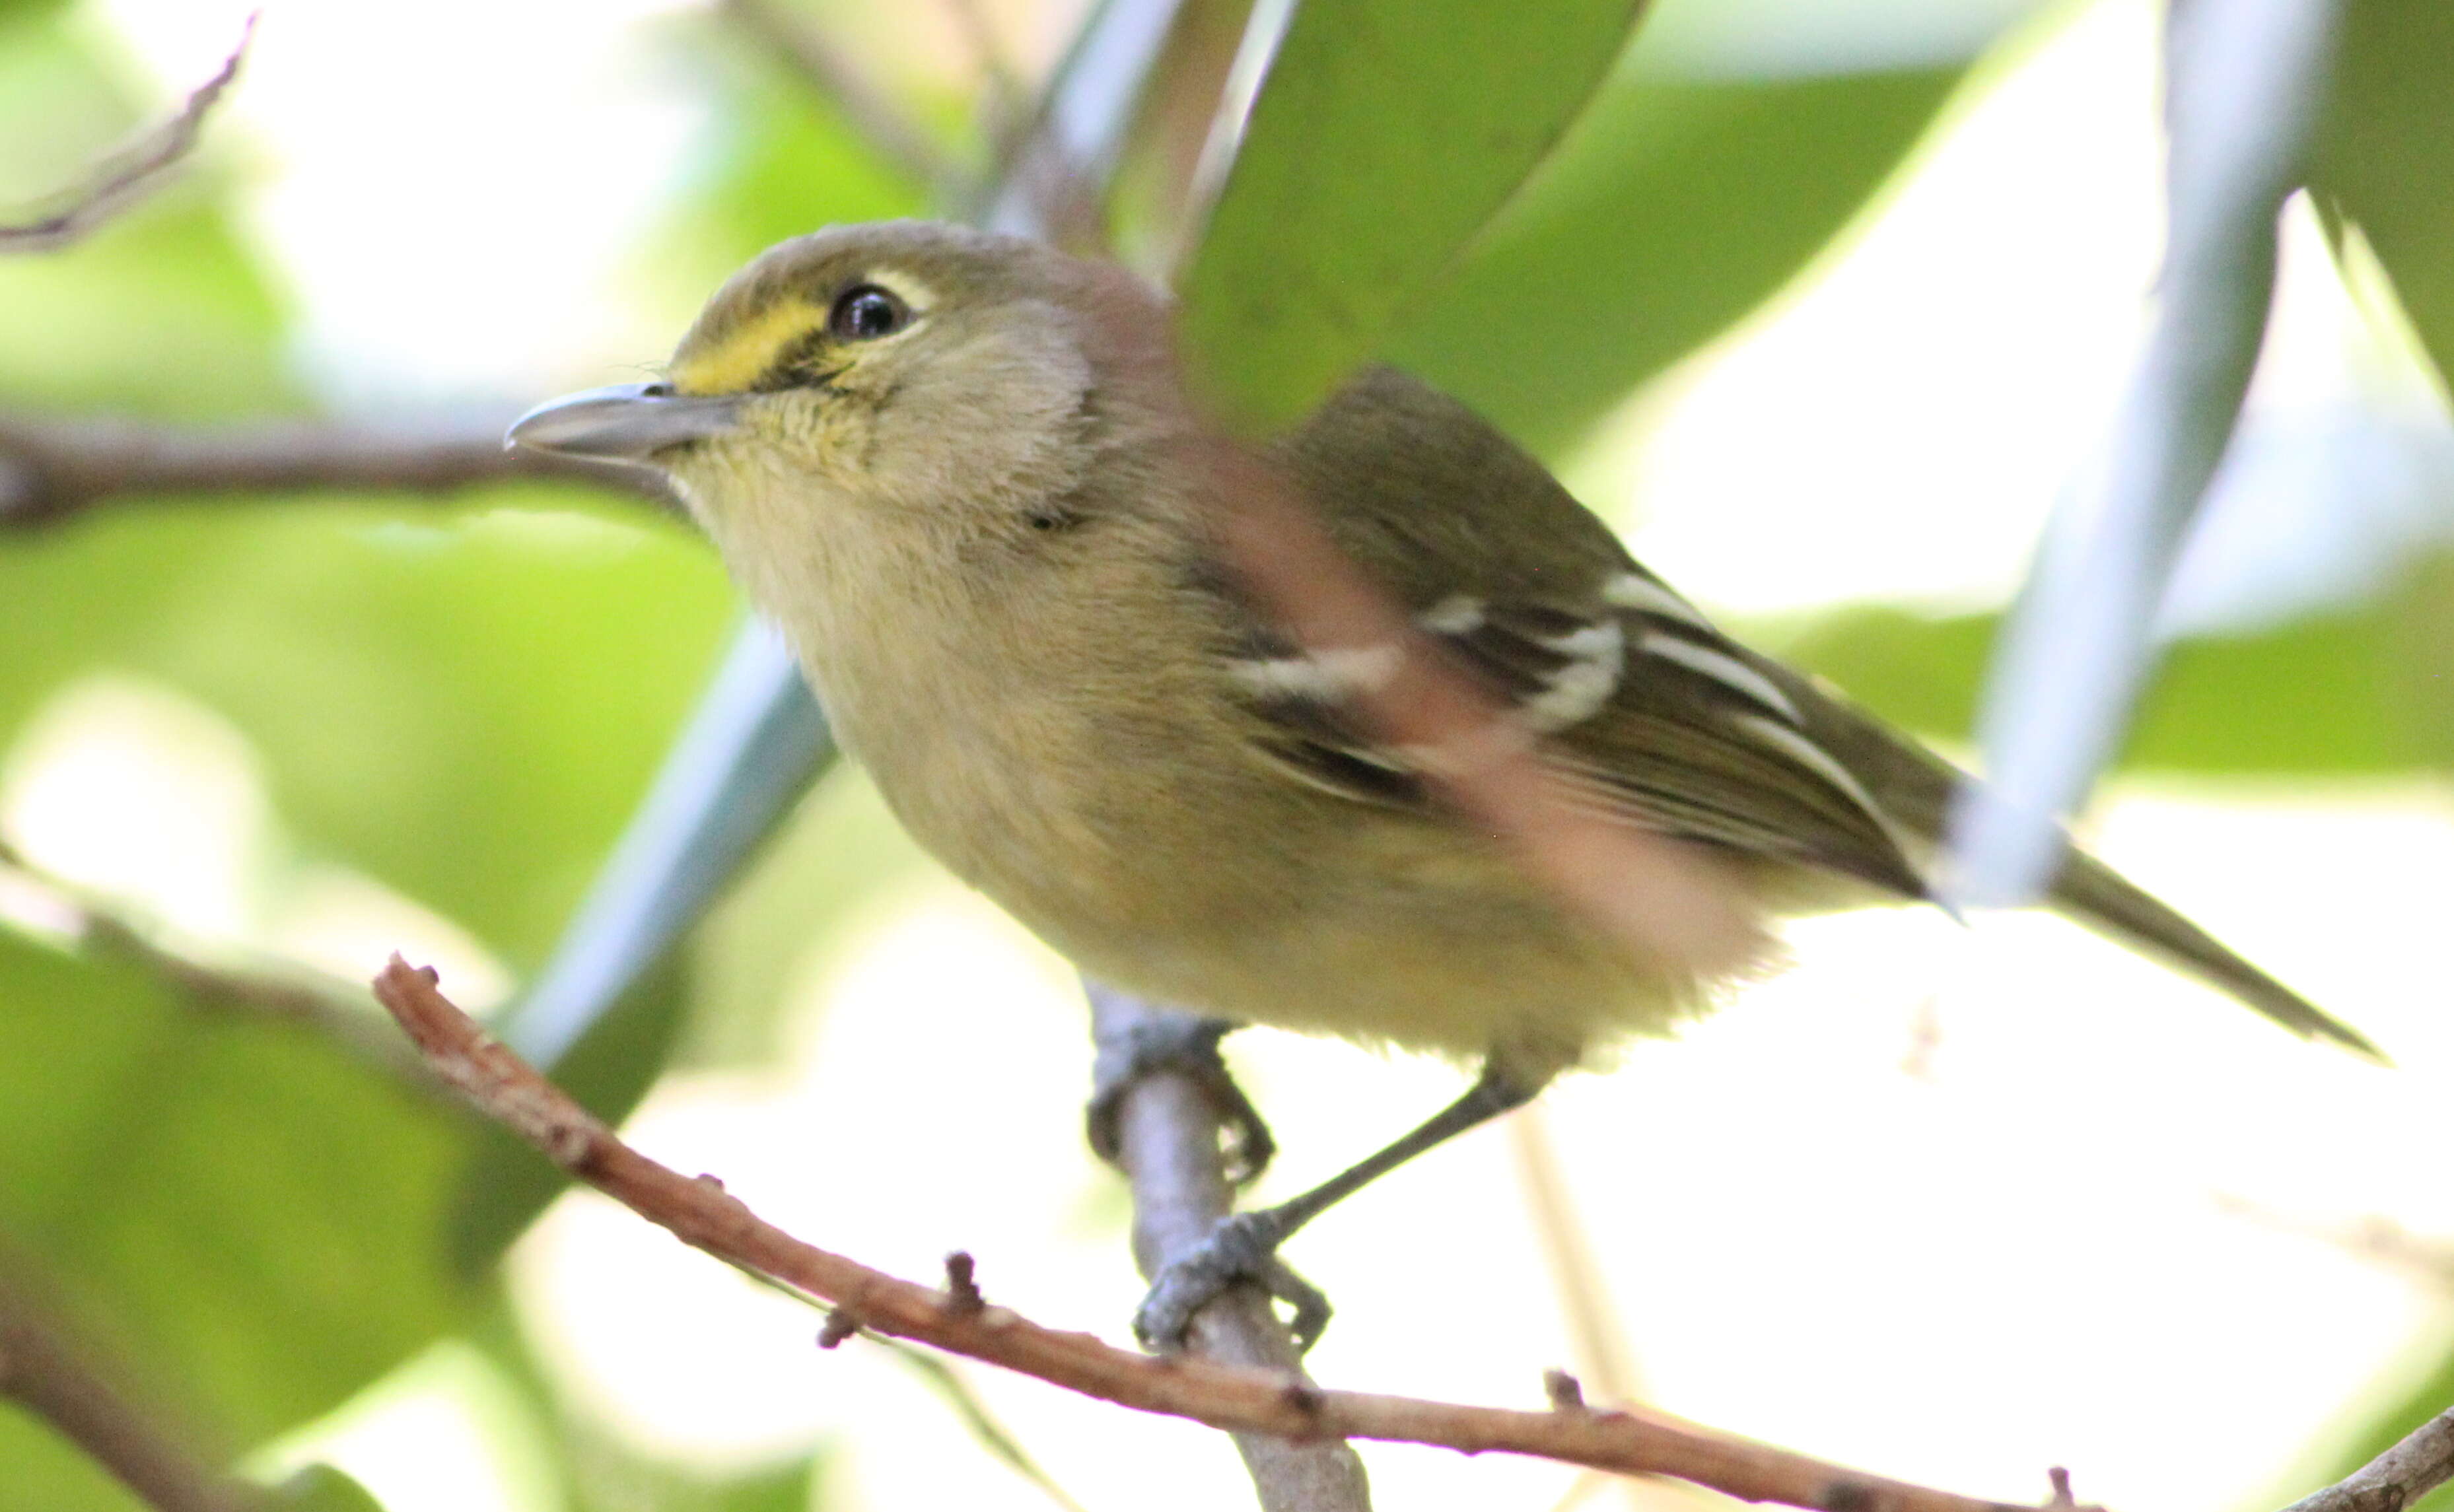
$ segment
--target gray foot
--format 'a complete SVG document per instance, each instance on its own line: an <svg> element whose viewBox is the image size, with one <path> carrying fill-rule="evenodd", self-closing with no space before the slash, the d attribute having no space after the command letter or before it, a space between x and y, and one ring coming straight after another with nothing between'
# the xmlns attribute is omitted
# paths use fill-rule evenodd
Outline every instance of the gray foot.
<svg viewBox="0 0 2454 1512"><path fill-rule="evenodd" d="M1231 1286L1247 1281L1257 1283L1294 1311L1289 1323L1300 1350L1308 1350L1324 1330L1333 1311L1325 1295L1279 1260L1274 1251L1288 1232L1276 1210L1261 1210L1224 1218L1202 1243L1167 1263L1157 1276L1135 1318L1135 1333L1145 1348L1168 1354L1181 1350L1193 1316Z"/></svg>
<svg viewBox="0 0 2454 1512"><path fill-rule="evenodd" d="M1136 1022L1128 1035L1100 1044L1094 1069L1094 1089L1086 1113L1088 1141L1096 1154L1114 1163L1118 1152L1117 1119L1123 1095L1138 1079L1160 1070L1181 1074L1194 1079L1206 1092L1226 1134L1225 1154L1228 1176L1237 1186L1251 1181L1264 1170L1275 1154L1275 1140L1257 1108L1234 1080L1217 1049L1220 1039L1238 1025L1229 1021L1171 1013Z"/></svg>

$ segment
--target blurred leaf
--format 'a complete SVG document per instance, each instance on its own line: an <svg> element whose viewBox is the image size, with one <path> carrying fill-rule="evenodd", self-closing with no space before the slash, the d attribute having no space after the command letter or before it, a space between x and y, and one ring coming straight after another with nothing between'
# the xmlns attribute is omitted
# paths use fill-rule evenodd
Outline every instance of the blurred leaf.
<svg viewBox="0 0 2454 1512"><path fill-rule="evenodd" d="M137 122L139 113L118 81L73 29L60 23L61 3L0 2L0 218L20 219L17 207L30 205L81 179L93 158L113 147Z"/></svg>
<svg viewBox="0 0 2454 1512"><path fill-rule="evenodd" d="M1541 171L1396 337L1389 359L1463 399L1532 450L1551 454L1571 443L1643 381L1725 330L1793 278L1859 212L1921 137L1961 73L1941 69L1800 79L1703 81L1623 72L1607 86Z"/></svg>
<svg viewBox="0 0 2454 1512"><path fill-rule="evenodd" d="M1637 9L1634 0L1548 0L1496 7L1479 0L1349 0L1349 4L1298 6L1256 102L1242 146L1182 285L1181 325L1194 375L1232 417L1259 430L1297 418L1379 345L1400 312L1412 306L1553 147L1619 55Z"/></svg>
<svg viewBox="0 0 2454 1512"><path fill-rule="evenodd" d="M0 23L12 23L27 17L47 17L66 9L67 0L0 0ZM8 39L0 36L0 45L5 45Z"/></svg>
<svg viewBox="0 0 2454 1512"><path fill-rule="evenodd" d="M654 238L642 265L687 312L694 312L723 279L768 246L828 225L922 214L928 207L923 187L907 182L798 75L734 28L714 17L694 36L695 60L714 81L720 137L705 178L676 197L664 230Z"/></svg>
<svg viewBox="0 0 2454 1512"><path fill-rule="evenodd" d="M2454 552L2443 552L2411 566L2404 590L2394 598L2390 624L2399 676L2392 692L2397 709L2423 757L2439 772L2454 772Z"/></svg>
<svg viewBox="0 0 2454 1512"><path fill-rule="evenodd" d="M2454 93L2446 84L2454 64L2454 8L2440 0L2347 0L2343 9L2333 94L2320 131L2312 186L2335 212L2360 225L2440 373L2454 383L2454 198L2445 188L2454 181Z"/></svg>
<svg viewBox="0 0 2454 1512"><path fill-rule="evenodd" d="M0 1512L149 1512L146 1503L98 1466L81 1451L36 1420L10 1403L0 1405Z"/></svg>
<svg viewBox="0 0 2454 1512"><path fill-rule="evenodd" d="M308 1466L287 1479L277 1489L274 1503L288 1512L383 1512L382 1504L355 1480L332 1465L318 1463Z"/></svg>
<svg viewBox="0 0 2454 1512"><path fill-rule="evenodd" d="M847 928L867 917L865 905L906 890L933 865L894 817L867 774L849 763L839 763L819 783L766 851L721 899L691 942L694 1003L683 1059L698 1066L764 1064L780 1053L780 1014L810 977L814 958L848 945Z"/></svg>
<svg viewBox="0 0 2454 1512"><path fill-rule="evenodd" d="M712 1488L705 1505L707 1512L803 1512L810 1507L814 1462L803 1459L769 1470L739 1476Z"/></svg>
<svg viewBox="0 0 2454 1512"><path fill-rule="evenodd" d="M691 1001L679 956L668 956L648 969L610 1009L598 1017L553 1071L555 1082L600 1118L617 1126L644 1097L665 1066ZM479 1132L455 1202L450 1237L453 1262L459 1275L473 1280L483 1274L570 1183L570 1178L525 1139L490 1121Z"/></svg>
<svg viewBox="0 0 2454 1512"><path fill-rule="evenodd" d="M295 406L297 393L283 371L274 339L278 325L270 296L220 215L180 185L136 207L67 252L0 258L0 327L11 334L0 347L0 402L67 409L109 409L184 418L209 417Z"/></svg>
<svg viewBox="0 0 2454 1512"><path fill-rule="evenodd" d="M2395 651L2385 613L2374 607L2330 613L2251 636L2188 639L2172 646L2166 668L2147 696L2121 759L2124 766L2268 775L2343 775L2410 770L2419 752L2392 695Z"/></svg>
<svg viewBox="0 0 2454 1512"><path fill-rule="evenodd" d="M537 961L649 776L734 613L734 598L710 553L679 527L628 512L616 520L575 512L427 513L412 521L292 501L256 509L215 502L151 511L130 506L0 551L0 601L40 608L0 617L0 734L68 680L109 668L159 676L217 710L250 736L266 765L281 816L312 854L346 860L457 919L524 966ZM488 494L494 501L598 506L582 494L535 488Z"/></svg>
<svg viewBox="0 0 2454 1512"><path fill-rule="evenodd" d="M2122 756L2124 767L2245 775L2350 774L2409 771L2422 757L2419 735L2398 685L2400 604L2389 603L2314 616L2262 634L2178 642ZM1853 607L1760 639L1792 662L1829 678L1866 707L1922 737L1966 744L1972 739L1975 704L2001 616L1989 615L1932 618L1894 609Z"/></svg>
<svg viewBox="0 0 2454 1512"><path fill-rule="evenodd" d="M446 1275L438 1240L450 1176L465 1144L465 1126L434 1101L411 1092L304 1031L197 1011L131 968L80 962L0 932L0 1229L58 1296L71 1324L110 1352L154 1373L164 1401L188 1410L211 1439L246 1444L325 1411L454 1323L464 1301Z"/></svg>
<svg viewBox="0 0 2454 1512"><path fill-rule="evenodd" d="M1925 739L1965 743L1972 737L1976 700L2000 619L1997 614L1936 616L1883 606L1855 606L1830 611L1790 625L1740 630L1740 638L1830 680L1858 703L1901 728Z"/></svg>
<svg viewBox="0 0 2454 1512"><path fill-rule="evenodd" d="M550 1067L641 973L677 949L740 871L750 866L835 756L832 734L790 648L772 626L754 618L739 627L717 671L544 967L535 976L499 1030L508 1044L535 1063Z"/></svg>
<svg viewBox="0 0 2454 1512"><path fill-rule="evenodd" d="M540 1065L610 1122L625 1118L669 1058L685 1011L681 963L710 905L757 856L835 750L821 715L780 636L755 623L736 636L692 725L677 741L549 959L495 1030L513 1050ZM513 1140L490 1139L472 1174L456 1247L465 1269L485 1265L560 1190L562 1176ZM779 970L759 984L771 1000L779 999L787 975ZM811 911L805 900L791 933L806 943Z"/></svg>

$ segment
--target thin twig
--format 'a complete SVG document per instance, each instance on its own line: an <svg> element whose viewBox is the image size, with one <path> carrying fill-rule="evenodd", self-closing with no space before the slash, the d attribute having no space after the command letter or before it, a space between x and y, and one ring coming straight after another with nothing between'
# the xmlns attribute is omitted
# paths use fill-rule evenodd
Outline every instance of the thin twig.
<svg viewBox="0 0 2454 1512"><path fill-rule="evenodd" d="M2236 1195L2219 1193L2214 1200L2222 1211L2279 1232L2323 1240L2368 1263L2397 1270L2441 1293L2454 1293L2454 1243L2424 1238L2384 1215L2373 1214L2343 1221L2329 1221L2288 1213Z"/></svg>
<svg viewBox="0 0 2454 1512"><path fill-rule="evenodd" d="M1519 1111L1505 1119L1519 1180L1533 1213L1534 1223L1582 1371L1601 1401L1615 1405L1639 1400L1640 1391L1620 1326L1548 1135L1539 1103Z"/></svg>
<svg viewBox="0 0 2454 1512"><path fill-rule="evenodd" d="M993 96L1017 105L1027 97L1029 89L993 21L977 0L943 0L943 7L965 36Z"/></svg>
<svg viewBox="0 0 2454 1512"><path fill-rule="evenodd" d="M76 1349L55 1324L38 1318L27 1300L13 1291L0 1291L0 1399L11 1400L51 1427L158 1512L257 1512L268 1500L251 1487L211 1468L196 1452L136 1405Z"/></svg>
<svg viewBox="0 0 2454 1512"><path fill-rule="evenodd" d="M1519 1175L1581 1370L1601 1404L1622 1407L1642 1401L1639 1373L1625 1344L1625 1331L1613 1311L1607 1288L1550 1138L1541 1103L1519 1110L1505 1119ZM1618 1487L1622 1503L1634 1512L1665 1512L1670 1507L1696 1508L1707 1495L1693 1486L1654 1478L1607 1477L1588 1470L1553 1509L1576 1506L1606 1482ZM1581 1393L1583 1384L1564 1372L1555 1372Z"/></svg>
<svg viewBox="0 0 2454 1512"><path fill-rule="evenodd" d="M38 252L57 250L84 237L157 189L194 147L205 121L233 81L251 42L258 15L249 14L239 41L217 71L190 94L178 112L97 164L86 183L63 192L69 203L55 212L18 224L0 226L0 252Z"/></svg>
<svg viewBox="0 0 2454 1512"><path fill-rule="evenodd" d="M952 183L959 171L935 141L906 111L814 26L789 15L772 0L719 0L719 10L786 62L881 155L920 185L933 188Z"/></svg>
<svg viewBox="0 0 2454 1512"><path fill-rule="evenodd" d="M1117 1161L1131 1181L1135 1211L1134 1250L1145 1278L1204 1240L1233 1207L1233 1193L1218 1132L1225 1111L1193 1077L1157 1070L1140 1076L1123 1094L1116 1112ZM1265 1512L1369 1512L1370 1501L1363 1464L1351 1447L1336 1438L1297 1441L1266 1433L1241 1432L1234 1436ZM1278 1381L1313 1389L1293 1337L1258 1286L1233 1287L1195 1314L1188 1330L1187 1347L1205 1359L1271 1371ZM1090 988L1094 1036L1102 1048L1132 1041L1137 1027L1168 1013L1101 987Z"/></svg>
<svg viewBox="0 0 2454 1512"><path fill-rule="evenodd" d="M1013 145L1011 139L1030 119L1033 91L1017 68L996 29L977 0L944 0L944 7L973 50L980 74L980 102L976 113L981 134L993 145L990 160L1004 162Z"/></svg>
<svg viewBox="0 0 2454 1512"><path fill-rule="evenodd" d="M1788 1451L1737 1440L1655 1413L1520 1411L1318 1388L1285 1374L1185 1356L1153 1357L1114 1347L1086 1333L1051 1330L994 1302L976 1313L948 1307L942 1290L895 1278L800 1240L763 1221L718 1183L687 1177L648 1159L496 1042L437 991L432 975L396 958L375 983L375 992L446 1081L571 1173L695 1247L837 1308L870 1329L995 1363L1099 1400L1237 1432L1265 1433L1299 1441L1363 1438L1525 1455L1623 1472L1672 1475L1740 1496L1824 1512L2008 1512L2008 1506L1853 1471Z"/></svg>
<svg viewBox="0 0 2454 1512"><path fill-rule="evenodd" d="M672 506L672 497L660 476L645 469L584 462L504 450L501 438L509 413L408 428L378 428L335 422L284 421L214 428L181 427L118 420L73 419L0 413L0 532L54 524L109 500L132 496L174 494L243 495L303 491L358 491L443 495L478 486L523 478L574 478Z"/></svg>
<svg viewBox="0 0 2454 1512"><path fill-rule="evenodd" d="M2409 1435L2352 1475L2286 1507L2283 1512L2402 1512L2433 1489L2454 1478L2454 1409L2449 1409Z"/></svg>

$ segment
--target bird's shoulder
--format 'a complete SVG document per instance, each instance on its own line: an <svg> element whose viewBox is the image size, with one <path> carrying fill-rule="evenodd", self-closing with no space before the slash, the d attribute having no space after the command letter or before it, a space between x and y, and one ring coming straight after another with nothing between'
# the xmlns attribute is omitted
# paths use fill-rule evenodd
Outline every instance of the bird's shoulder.
<svg viewBox="0 0 2454 1512"><path fill-rule="evenodd" d="M1384 587L1409 604L1424 608L1459 592L1527 601L1582 602L1612 575L1634 565L1615 534L1559 484L1546 468L1466 405L1406 373L1384 367L1367 370L1331 397L1277 445L1277 454L1339 546L1381 575Z"/></svg>

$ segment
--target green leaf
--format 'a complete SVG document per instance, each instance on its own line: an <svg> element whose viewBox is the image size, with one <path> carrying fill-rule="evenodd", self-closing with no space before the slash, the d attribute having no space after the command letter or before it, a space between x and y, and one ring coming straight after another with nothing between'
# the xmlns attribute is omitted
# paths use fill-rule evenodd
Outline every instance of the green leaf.
<svg viewBox="0 0 2454 1512"><path fill-rule="evenodd" d="M67 0L0 0L0 21L12 21L25 16L47 16L66 8Z"/></svg>
<svg viewBox="0 0 2454 1512"><path fill-rule="evenodd" d="M2395 655L2394 679L2389 692L2402 725L2425 762L2440 772L2454 772L2454 552L2442 552L2411 566L2404 589L2388 604L2388 628Z"/></svg>
<svg viewBox="0 0 2454 1512"><path fill-rule="evenodd" d="M900 893L928 873L928 859L888 809L866 772L839 761L711 912L692 942L694 1004L684 1064L740 1068L767 1064L782 1053L798 983L808 978L815 953L850 948L873 900Z"/></svg>
<svg viewBox="0 0 2454 1512"><path fill-rule="evenodd" d="M147 1503L100 1468L91 1458L34 1418L10 1404L0 1406L0 1512L148 1512Z"/></svg>
<svg viewBox="0 0 2454 1512"><path fill-rule="evenodd" d="M381 1503L356 1481L332 1465L317 1463L306 1467L285 1480L275 1492L274 1504L288 1512L384 1512Z"/></svg>
<svg viewBox="0 0 2454 1512"><path fill-rule="evenodd" d="M131 967L84 963L0 932L0 1233L61 1297L70 1326L158 1379L145 1381L213 1441L243 1445L325 1412L454 1323L464 1301L444 1267L439 1239L450 1179L465 1144L466 1125L443 1107L303 1030L195 1008Z"/></svg>
<svg viewBox="0 0 2454 1512"><path fill-rule="evenodd" d="M2175 645L2122 758L2125 768L2240 775L2364 774L2409 771L2424 763L2425 749L2402 689L2405 654L2400 628L2404 611L2399 598L2364 608L2336 611L2253 635L2188 639ZM1855 607L1760 638L1788 660L1829 678L1870 710L1927 739L1967 743L2000 616L1988 615L1932 618L1895 609Z"/></svg>
<svg viewBox="0 0 2454 1512"><path fill-rule="evenodd" d="M2454 179L2454 92L2447 90L2448 70L2454 68L2454 9L2438 0L2348 0L2343 11L2333 89L2312 165L2312 187L2336 214L2358 224L2383 265L2439 374L2454 382L2454 198L2445 189Z"/></svg>
<svg viewBox="0 0 2454 1512"><path fill-rule="evenodd" d="M814 1461L803 1459L763 1471L745 1474L712 1486L707 1490L706 1512L804 1512L811 1504L811 1483L815 1469Z"/></svg>
<svg viewBox="0 0 2454 1512"><path fill-rule="evenodd" d="M297 499L255 507L197 501L157 511L131 504L0 551L0 600L34 611L0 616L0 740L52 691L84 675L125 670L162 679L219 712L253 741L283 820L310 854L349 862L463 923L522 966L540 960L681 718L736 604L711 553L679 527L568 489L495 491L475 501L566 507L473 514L429 507L406 519Z"/></svg>
<svg viewBox="0 0 2454 1512"><path fill-rule="evenodd" d="M0 347L0 397L10 403L67 410L103 409L183 418L217 417L295 406L298 399L275 341L277 323L270 294L221 213L178 186L109 224L70 249L46 255L0 257L0 327L11 334Z"/></svg>
<svg viewBox="0 0 2454 1512"><path fill-rule="evenodd" d="M713 34L693 38L694 61L715 83L720 136L706 178L677 195L664 226L652 239L641 267L687 317L728 276L768 246L828 225L922 214L927 210L926 187L906 182L835 109L774 54L720 19Z"/></svg>
<svg viewBox="0 0 2454 1512"><path fill-rule="evenodd" d="M1534 451L1556 455L1642 382L1722 332L1795 277L1865 205L1921 137L1961 75L1955 67L1794 80L1685 80L1624 71L1608 85L1552 158L1388 349L1389 359L1461 398Z"/></svg>
<svg viewBox="0 0 2454 1512"><path fill-rule="evenodd" d="M1348 0L1298 6L1257 100L1240 151L1182 286L1181 325L1193 378L1234 422L1263 430L1297 418L1370 353L1550 151L1618 57L1637 10L1633 0L1541 0L1498 7L1483 0Z"/></svg>
<svg viewBox="0 0 2454 1512"><path fill-rule="evenodd" d="M88 178L94 161L121 143L136 127L139 115L131 97L86 42L61 21L56 0L0 4L0 219L16 224L58 208L61 193Z"/></svg>

